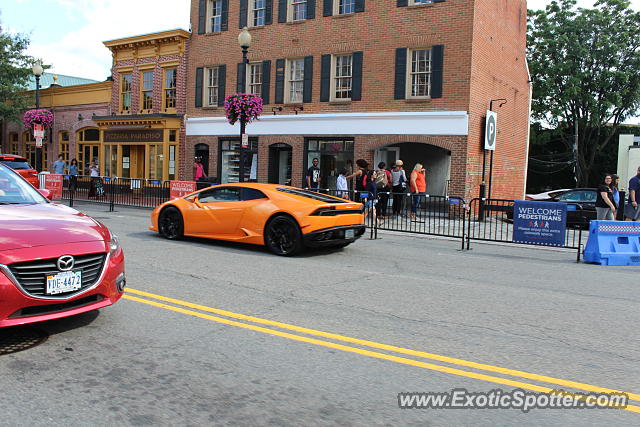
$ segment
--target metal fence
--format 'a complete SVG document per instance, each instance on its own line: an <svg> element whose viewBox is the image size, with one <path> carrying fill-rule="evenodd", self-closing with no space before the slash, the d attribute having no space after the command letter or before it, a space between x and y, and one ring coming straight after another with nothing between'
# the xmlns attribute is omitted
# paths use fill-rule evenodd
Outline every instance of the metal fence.
<svg viewBox="0 0 640 427"><path fill-rule="evenodd" d="M461 240L461 250L470 250L471 241L490 241L508 244L513 242L513 212L514 200L475 198L468 202L460 197L432 195L416 195L405 193L379 192L376 199L372 201L367 192L320 189L319 192L340 197L365 204L365 224L369 229L370 239L377 239L379 230L449 237ZM63 199L68 201L71 207L75 201L109 204L109 210L113 211L116 205L121 206L152 208L168 200L170 196L170 181L114 177L64 176ZM566 231L564 248L576 249L579 262L584 238L588 233L583 233L582 227L568 227ZM580 205L574 205L576 209L580 215Z"/></svg>

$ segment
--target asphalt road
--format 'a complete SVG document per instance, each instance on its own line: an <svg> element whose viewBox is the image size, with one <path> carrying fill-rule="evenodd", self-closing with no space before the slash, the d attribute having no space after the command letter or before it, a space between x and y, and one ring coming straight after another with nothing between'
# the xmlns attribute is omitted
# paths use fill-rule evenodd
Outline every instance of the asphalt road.
<svg viewBox="0 0 640 427"><path fill-rule="evenodd" d="M37 325L51 334L46 342L28 350L0 357L1 425L433 425L639 425L640 413L615 409L534 409L526 413L515 409L399 409L399 392L447 392L460 387L473 392L545 387L572 391L611 389L637 394L630 404L640 407L639 267L605 267L575 263L575 252L479 244L468 252L458 252L460 242L384 233L378 241L364 238L343 250L309 252L294 258L275 257L262 248L202 240L166 241L149 230L149 211L123 208L109 214L103 206L81 205L81 209L105 223L120 236L127 262L128 293L116 305L78 317Z"/></svg>

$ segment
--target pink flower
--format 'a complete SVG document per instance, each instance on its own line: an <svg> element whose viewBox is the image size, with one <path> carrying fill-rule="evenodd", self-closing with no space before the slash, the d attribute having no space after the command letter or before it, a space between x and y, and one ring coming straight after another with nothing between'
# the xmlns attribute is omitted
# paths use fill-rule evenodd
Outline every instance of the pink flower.
<svg viewBox="0 0 640 427"><path fill-rule="evenodd" d="M36 123L44 125L46 127L53 126L54 117L52 112L46 109L32 109L26 111L23 116L23 121L25 128L29 129L33 128L33 124Z"/></svg>
<svg viewBox="0 0 640 427"><path fill-rule="evenodd" d="M262 98L256 94L236 93L226 97L224 102L225 112L229 123L233 125L236 121L241 120L246 124L258 118L263 110Z"/></svg>

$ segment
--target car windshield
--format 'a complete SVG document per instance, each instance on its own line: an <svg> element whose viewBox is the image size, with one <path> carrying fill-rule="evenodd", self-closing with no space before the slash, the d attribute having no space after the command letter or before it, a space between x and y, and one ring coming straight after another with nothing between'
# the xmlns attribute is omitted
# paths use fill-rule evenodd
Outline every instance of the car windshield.
<svg viewBox="0 0 640 427"><path fill-rule="evenodd" d="M0 162L6 165L15 170L28 170L33 169L26 160L14 159L12 160L0 160Z"/></svg>
<svg viewBox="0 0 640 427"><path fill-rule="evenodd" d="M15 204L33 204L48 203L47 199L35 190L32 185L27 182L9 168L1 164L0 165L0 205Z"/></svg>
<svg viewBox="0 0 640 427"><path fill-rule="evenodd" d="M304 197L328 203L348 203L341 199L315 192L300 189L292 188L278 188L277 191Z"/></svg>

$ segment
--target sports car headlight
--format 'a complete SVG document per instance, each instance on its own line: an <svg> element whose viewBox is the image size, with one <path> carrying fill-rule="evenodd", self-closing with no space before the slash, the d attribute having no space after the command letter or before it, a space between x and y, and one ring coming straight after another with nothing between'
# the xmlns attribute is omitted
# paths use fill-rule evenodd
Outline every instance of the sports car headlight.
<svg viewBox="0 0 640 427"><path fill-rule="evenodd" d="M109 244L110 254L112 254L116 252L119 249L120 245L117 235L113 234L111 234L111 238Z"/></svg>

